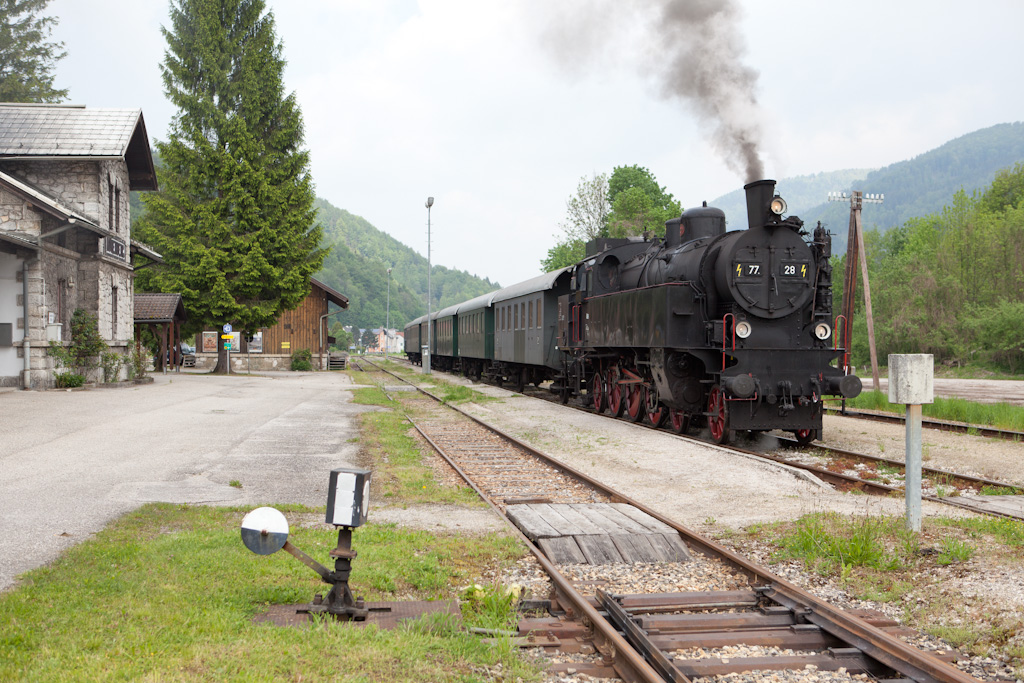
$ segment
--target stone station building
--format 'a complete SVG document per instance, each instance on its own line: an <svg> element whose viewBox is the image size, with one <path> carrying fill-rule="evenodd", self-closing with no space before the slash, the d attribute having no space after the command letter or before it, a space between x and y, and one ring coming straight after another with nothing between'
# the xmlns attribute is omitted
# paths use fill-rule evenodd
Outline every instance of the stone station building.
<svg viewBox="0 0 1024 683"><path fill-rule="evenodd" d="M0 103L0 386L53 387L53 361L47 353L49 341L66 339L73 311L80 307L97 317L100 335L114 351L126 353L133 337L133 258L137 253L156 261L161 257L130 237L129 192L157 190L157 179L141 109L90 109L80 106Z"/></svg>

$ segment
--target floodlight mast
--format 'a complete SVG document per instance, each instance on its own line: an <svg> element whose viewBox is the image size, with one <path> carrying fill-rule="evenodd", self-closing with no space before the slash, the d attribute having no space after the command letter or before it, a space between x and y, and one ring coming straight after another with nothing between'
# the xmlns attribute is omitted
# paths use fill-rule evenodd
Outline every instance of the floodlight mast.
<svg viewBox="0 0 1024 683"><path fill-rule="evenodd" d="M845 192L828 192L828 201L849 201L851 209L848 238L842 309L842 315L844 319L843 342L847 350L845 364L848 368L849 353L852 346L850 339L853 325L854 301L857 281L856 264L859 258L864 285L865 309L869 341L869 348L872 370L873 388L878 391L879 383L879 373L875 340L866 251L863 247L863 236L861 215L862 205L866 203L882 204L884 200L884 194L865 194L859 191ZM842 407L845 409L845 398Z"/></svg>
<svg viewBox="0 0 1024 683"><path fill-rule="evenodd" d="M427 338L425 346L425 350L422 355L423 374L431 374L431 369L430 346L432 339L431 300L431 244L430 211L434 201L434 197L428 197L425 203L428 213L428 279L427 302Z"/></svg>

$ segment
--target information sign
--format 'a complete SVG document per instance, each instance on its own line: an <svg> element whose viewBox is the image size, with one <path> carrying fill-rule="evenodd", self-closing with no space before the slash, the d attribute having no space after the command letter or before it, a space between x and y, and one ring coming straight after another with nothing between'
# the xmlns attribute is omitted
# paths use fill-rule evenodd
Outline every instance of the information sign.
<svg viewBox="0 0 1024 683"><path fill-rule="evenodd" d="M223 325L223 332L226 334L230 334L232 331L232 327L230 323L227 323Z"/></svg>

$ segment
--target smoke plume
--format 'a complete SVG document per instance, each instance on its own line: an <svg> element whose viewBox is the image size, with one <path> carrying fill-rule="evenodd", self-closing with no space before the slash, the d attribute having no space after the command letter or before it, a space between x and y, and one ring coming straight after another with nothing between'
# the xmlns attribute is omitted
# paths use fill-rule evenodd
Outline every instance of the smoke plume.
<svg viewBox="0 0 1024 683"><path fill-rule="evenodd" d="M602 2L586 0L567 12L564 6L547 37L547 43L564 62L578 66L581 60L599 63L608 61L610 50L614 50L616 60L627 54L647 53L640 66L644 72L653 74L664 98L682 100L691 105L703 125L711 130L713 144L728 166L750 182L764 177L760 148L762 137L761 116L755 94L759 72L742 63L746 45L739 33L739 11L735 0L642 0ZM648 46L646 50L636 50L636 44ZM630 25L629 20L639 21L640 25Z"/></svg>

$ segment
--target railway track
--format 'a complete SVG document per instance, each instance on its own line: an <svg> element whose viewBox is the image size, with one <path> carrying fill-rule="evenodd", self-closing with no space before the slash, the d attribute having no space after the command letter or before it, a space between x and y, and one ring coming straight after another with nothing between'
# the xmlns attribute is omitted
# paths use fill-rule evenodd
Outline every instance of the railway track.
<svg viewBox="0 0 1024 683"><path fill-rule="evenodd" d="M691 678L752 671L807 670L870 674L878 679L960 683L977 680L951 665L955 652L924 652L900 640L901 628L878 613L842 611L763 568L453 406L443 406L439 398L418 388L420 397L402 401L435 402L425 418L410 420L419 433L491 507L505 518L550 577L553 595L531 606L548 610L548 614L522 619L519 634L522 644L599 655L592 662L560 664L560 670L639 681L686 681ZM649 562L692 565L697 572L724 577L725 588L674 592L618 593L571 580L566 572L579 564L620 565L629 562L634 574L650 570Z"/></svg>
<svg viewBox="0 0 1024 683"><path fill-rule="evenodd" d="M843 491L858 490L875 495L898 496L905 495L901 479L904 472L904 462L841 449L821 443L805 446L788 437L777 436L783 455L743 447L739 442L718 447L805 470ZM930 467L922 467L923 500L993 516L1024 521L1024 509L1005 496L1024 496L1024 488L1007 483ZM551 402L557 402L558 398L549 392L538 389L523 394ZM650 429L658 429L646 421L636 422L625 417L604 416L630 422ZM593 412L589 407L568 404L575 409ZM814 462L808 461L806 453L818 454ZM683 438L696 438L691 435L679 435Z"/></svg>
<svg viewBox="0 0 1024 683"><path fill-rule="evenodd" d="M962 434L968 434L1019 442L1024 442L1024 432L1009 430L1004 430L991 427L924 418L921 423L924 428ZM845 417L892 424L905 424L905 417L893 414L858 411L849 409L826 408L828 414Z"/></svg>

